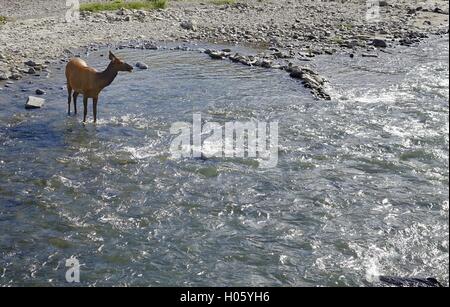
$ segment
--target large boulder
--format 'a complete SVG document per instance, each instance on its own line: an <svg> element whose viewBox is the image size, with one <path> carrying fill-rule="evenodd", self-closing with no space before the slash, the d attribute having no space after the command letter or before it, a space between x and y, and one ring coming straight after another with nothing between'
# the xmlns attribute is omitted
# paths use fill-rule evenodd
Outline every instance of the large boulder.
<svg viewBox="0 0 450 307"><path fill-rule="evenodd" d="M42 108L45 102L45 99L32 96L29 96L25 106L26 109L35 109Z"/></svg>

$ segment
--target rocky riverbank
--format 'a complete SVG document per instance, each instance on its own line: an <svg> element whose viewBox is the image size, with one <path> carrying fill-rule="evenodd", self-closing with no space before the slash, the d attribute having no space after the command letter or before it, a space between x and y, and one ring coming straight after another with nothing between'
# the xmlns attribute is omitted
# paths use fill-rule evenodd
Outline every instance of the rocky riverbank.
<svg viewBox="0 0 450 307"><path fill-rule="evenodd" d="M205 50L213 59L226 59L248 65L287 70L292 77L302 79L304 84L319 98L330 98L323 89L324 79L312 70L310 64L317 55L344 52L351 56L377 57L378 53L399 45L413 46L422 39L435 34L440 35L448 33L448 1L425 1L421 4L414 0L392 1L380 1L379 19L367 19L367 1L338 1L274 0L243 0L233 4L218 5L193 1L170 1L168 9L155 11L123 10L115 12L83 13L79 22L67 24L64 12L48 10L61 5L61 0L45 1L46 5L37 2L25 3L0 0L0 12L14 12L7 23L0 26L0 80L17 80L28 74L35 74L47 69L46 65L56 61L64 61L73 56L76 48L106 44L118 46L125 41L138 41L134 46L140 45L157 48L167 42L178 42L191 43L198 42L219 43L231 46L236 45L251 46L264 51L256 55L241 55L229 50ZM44 9L50 17L24 19L19 16L30 16L30 10L35 10L33 16L43 16L39 12ZM33 61L36 65L29 65Z"/></svg>

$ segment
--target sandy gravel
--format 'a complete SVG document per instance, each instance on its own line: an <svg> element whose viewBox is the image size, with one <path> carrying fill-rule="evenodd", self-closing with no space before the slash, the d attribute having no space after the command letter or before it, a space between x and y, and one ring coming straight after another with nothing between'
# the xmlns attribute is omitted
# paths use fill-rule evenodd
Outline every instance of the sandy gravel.
<svg viewBox="0 0 450 307"><path fill-rule="evenodd" d="M326 2L306 0L243 0L235 5L214 5L198 1L171 1L167 10L119 12L113 12L83 15L78 23L67 23L64 19L66 9L64 0L0 0L0 15L8 16L8 22L0 27L0 80L8 78L19 79L24 73L26 68L25 62L29 60L39 62L58 60L72 54L68 51L94 43L107 43L116 44L127 40L138 39L162 42L169 41L187 42L191 41L224 42L231 44L256 45L266 48L277 48L295 58L312 57L316 54L336 52L338 50L346 50L350 53L378 52L372 44L374 38L381 38L388 46L401 43L412 45L420 38L433 33L448 33L448 1L440 1L392 0L384 1L379 22L366 22L367 5L365 1L334 1Z"/></svg>

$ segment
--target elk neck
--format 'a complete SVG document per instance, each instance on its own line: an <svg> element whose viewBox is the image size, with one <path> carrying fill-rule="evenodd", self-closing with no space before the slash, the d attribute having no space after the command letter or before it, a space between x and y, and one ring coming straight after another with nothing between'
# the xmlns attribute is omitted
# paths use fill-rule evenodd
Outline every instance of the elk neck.
<svg viewBox="0 0 450 307"><path fill-rule="evenodd" d="M113 63L111 62L106 69L98 74L99 80L99 85L101 89L102 89L110 85L118 75L118 72L114 67Z"/></svg>

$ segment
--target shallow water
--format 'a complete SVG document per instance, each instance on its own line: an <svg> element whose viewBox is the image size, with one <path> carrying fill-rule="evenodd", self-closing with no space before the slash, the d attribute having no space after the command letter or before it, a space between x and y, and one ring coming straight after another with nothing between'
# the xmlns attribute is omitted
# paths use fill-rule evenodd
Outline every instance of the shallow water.
<svg viewBox="0 0 450 307"><path fill-rule="evenodd" d="M222 286L353 286L372 285L379 274L402 276L434 276L447 285L449 281L448 100L448 38L430 41L415 49L399 48L392 57L383 53L379 59L352 59L342 56L324 57L316 60L317 69L328 75L332 85L329 90L335 98L331 102L315 101L303 87L285 73L207 60L206 56L195 52L122 50L118 53L130 63L142 60L151 65L149 70L123 74L102 94L99 105L100 123L82 125L80 116L67 117L63 73L59 70L46 79L26 80L0 90L0 285L65 285L66 259L74 255L81 261L81 285ZM261 169L253 159L172 159L169 150L173 136L168 132L172 123L180 121L192 122L193 112L201 113L204 121L279 121L279 160L277 168ZM47 90L47 104L43 110L24 111L24 99L38 87ZM107 64L98 52L89 56L88 62L99 68Z"/></svg>

